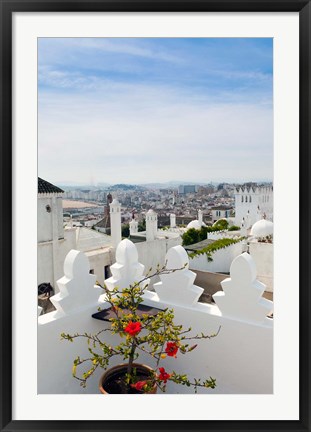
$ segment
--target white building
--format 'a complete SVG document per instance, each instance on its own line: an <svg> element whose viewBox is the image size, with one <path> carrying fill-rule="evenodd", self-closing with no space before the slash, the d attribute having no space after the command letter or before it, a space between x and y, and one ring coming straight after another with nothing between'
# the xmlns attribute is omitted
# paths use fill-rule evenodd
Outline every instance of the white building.
<svg viewBox="0 0 311 432"><path fill-rule="evenodd" d="M64 230L63 225L63 214L62 203L63 191L54 185L38 177L37 225L37 281L39 286L42 283L50 283L55 290L57 280L62 276L64 259L70 250L76 247L75 229L73 228Z"/></svg>
<svg viewBox="0 0 311 432"><path fill-rule="evenodd" d="M97 232L91 229L83 227L69 227L63 228L63 210L62 206L63 192L60 188L38 177L38 201L37 224L38 228L37 251L37 282L39 286L42 283L50 283L57 293L58 289L56 282L62 275L64 262L66 256L70 250L75 249L82 251L86 254L89 260L91 272L98 276L98 281L102 284L109 273L109 268L113 261L113 257L110 251L112 247L111 237Z"/></svg>
<svg viewBox="0 0 311 432"><path fill-rule="evenodd" d="M220 219L226 219L230 217L232 213L232 207L224 206L221 205L219 206L212 207L211 211L212 213L212 221L213 223L219 220Z"/></svg>
<svg viewBox="0 0 311 432"><path fill-rule="evenodd" d="M234 192L235 196L235 225L242 226L247 229L251 227L254 223L263 218L273 221L273 186L244 186L240 187L237 187Z"/></svg>
<svg viewBox="0 0 311 432"><path fill-rule="evenodd" d="M274 258L273 235L273 222L263 219L255 223L250 231L249 244L249 253L252 257L257 268L258 279L266 285L268 291L272 293L273 291Z"/></svg>
<svg viewBox="0 0 311 432"><path fill-rule="evenodd" d="M158 229L158 222L157 213L151 209L146 213L146 231L139 232L135 230L137 232L131 231L130 239L135 243L137 249L140 262L144 265L146 269L156 269L157 265L163 266L165 262L165 256L169 249L174 246L182 244L181 236L182 232L176 228L171 228L168 230L162 230Z"/></svg>
<svg viewBox="0 0 311 432"><path fill-rule="evenodd" d="M38 286L42 283L50 283L56 292L59 291L56 282L62 275L65 257L72 248L85 253L89 261L91 273L96 275L98 283L102 284L109 274L111 265L115 262L115 252L118 245L121 241L121 207L119 201L110 197L110 213L105 214L112 232L110 236L85 227L73 227L63 228L63 210L62 205L63 191L54 185L39 178L38 183L38 255L37 276ZM158 230L157 221L157 214L151 209L146 216L146 232L138 233L138 224L135 220L135 230L131 234L137 236L137 247L139 258L147 269L154 268L159 264L164 265L166 253L170 247L181 244L181 237L179 232L171 232Z"/></svg>
<svg viewBox="0 0 311 432"><path fill-rule="evenodd" d="M117 199L110 202L111 237L87 228L70 228L63 230L63 216L62 203L63 191L50 183L39 178L38 189L38 285L42 283L51 283L54 289L58 290L56 282L62 275L64 260L68 252L72 249L83 251L88 258L91 272L96 275L98 282L102 285L109 274L110 265L115 262L115 251L121 240L121 208ZM181 244L181 232L173 227L168 230L159 230L157 224L157 215L153 210L149 210L146 215L146 232L138 232L137 222L133 221L135 225L131 227L131 238L136 243L139 259L146 269L154 268L158 265L164 265L166 254L170 248ZM272 283L273 268L262 255L261 249L272 249L271 246L256 244L252 250L256 248L256 263L260 271L260 276L268 274L269 279L265 279L265 283L270 287ZM187 228L191 227L194 222L197 229L205 225L203 221L203 212L199 210L197 220L190 223ZM171 222L173 226L177 223L173 215ZM260 265L264 261L264 268ZM265 269L269 266L268 273Z"/></svg>

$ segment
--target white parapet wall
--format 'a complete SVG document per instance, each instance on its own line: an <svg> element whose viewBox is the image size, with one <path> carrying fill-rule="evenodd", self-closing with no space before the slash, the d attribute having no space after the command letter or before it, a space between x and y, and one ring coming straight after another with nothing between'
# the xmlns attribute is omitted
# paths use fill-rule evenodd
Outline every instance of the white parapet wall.
<svg viewBox="0 0 311 432"><path fill-rule="evenodd" d="M76 229L66 229L64 232L64 238L49 241L37 242L37 281L39 286L42 283L51 283L55 291L58 292L57 281L63 274L63 264L66 257L70 250L76 247Z"/></svg>
<svg viewBox="0 0 311 432"><path fill-rule="evenodd" d="M148 271L151 267L154 271L159 263L162 267L165 262L165 257L167 252L171 247L175 246L180 245L182 241L180 236L176 236L171 238L156 238L155 240L146 242L140 242L135 245L137 249L138 253L139 262L145 266L145 270Z"/></svg>
<svg viewBox="0 0 311 432"><path fill-rule="evenodd" d="M186 328L191 327L193 335L203 333L210 335L219 332L215 338L198 341L198 347L186 355L177 355L177 359L169 357L163 360L163 365L167 371L174 370L179 373L187 373L190 377L215 378L218 386L214 389L204 389L199 392L218 394L273 394L273 320L266 316L273 308L273 303L261 297L266 286L256 280L256 270L254 262L248 254L239 255L231 264L231 277L222 282L223 291L213 295L217 305L202 304L197 301L203 289L194 285L195 275L190 269L187 254L181 246L174 246L167 254L167 268L183 268L175 272L160 276L160 282L155 285L155 293L147 290L144 296L145 304L162 309L167 307L174 310L176 324L181 324ZM73 250L67 255L64 266L64 277L58 281L60 292L51 298L56 311L38 317L38 394L97 394L100 371L90 378L85 389L79 386L79 382L72 377L72 365L74 358L88 356L88 347L83 338L70 342L61 340L60 333L95 333L102 329L109 327L109 322L97 320L91 317L100 308L109 307L101 290L94 285L96 276L89 274L89 263L84 253ZM135 245L128 240L123 240L117 250L117 261L114 265L113 276L106 281L110 288L123 286L133 282L143 274L144 268L138 261L138 256ZM167 393L192 393L191 389L169 383ZM103 333L106 341L113 344L118 343L119 339L108 331ZM142 357L140 361L154 366L152 358ZM115 364L122 359L115 360Z"/></svg>
<svg viewBox="0 0 311 432"><path fill-rule="evenodd" d="M249 252L253 259L256 265L257 271L257 276L259 280L263 282L266 286L266 291L273 292L273 271L274 267L273 252L273 243L267 243L254 241L249 243Z"/></svg>
<svg viewBox="0 0 311 432"><path fill-rule="evenodd" d="M232 261L239 255L243 252L244 245L242 241L223 248L216 251L212 254L212 261L208 261L206 254L196 256L190 259L190 269L194 270L225 273L229 272Z"/></svg>

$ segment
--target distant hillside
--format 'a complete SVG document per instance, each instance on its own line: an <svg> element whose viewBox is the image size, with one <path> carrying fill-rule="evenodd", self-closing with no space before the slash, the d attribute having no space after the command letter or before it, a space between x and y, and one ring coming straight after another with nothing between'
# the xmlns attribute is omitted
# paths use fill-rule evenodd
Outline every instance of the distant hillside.
<svg viewBox="0 0 311 432"><path fill-rule="evenodd" d="M165 188L174 189L178 188L179 185L203 185L203 183L194 182L180 181L167 181L169 182L159 183L154 183L140 184L140 186L144 186L145 188L158 189Z"/></svg>
<svg viewBox="0 0 311 432"><path fill-rule="evenodd" d="M134 190L141 191L147 189L144 187L139 185L123 184L116 184L114 185L113 185L108 188L110 191L121 190L125 190L125 191L129 190L133 191Z"/></svg>
<svg viewBox="0 0 311 432"><path fill-rule="evenodd" d="M78 184L67 182L63 182L65 183L55 183L55 185L56 185L65 191L80 190L95 190L106 189L106 188L111 185L107 183L99 183L95 186L81 183L82 184Z"/></svg>

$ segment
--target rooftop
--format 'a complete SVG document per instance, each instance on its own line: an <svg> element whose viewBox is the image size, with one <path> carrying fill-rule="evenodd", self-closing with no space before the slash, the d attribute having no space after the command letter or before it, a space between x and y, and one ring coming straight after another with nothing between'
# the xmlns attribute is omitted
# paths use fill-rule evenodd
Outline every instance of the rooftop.
<svg viewBox="0 0 311 432"><path fill-rule="evenodd" d="M206 239L192 245L184 246L184 249L187 251L195 251L200 250L204 248L209 245L209 244L214 243L215 240L210 239Z"/></svg>
<svg viewBox="0 0 311 432"><path fill-rule="evenodd" d="M108 214L103 217L105 218L102 218L99 222L95 224L95 227L102 228L110 228L111 224L110 219L110 214Z"/></svg>
<svg viewBox="0 0 311 432"><path fill-rule="evenodd" d="M38 177L38 194L55 193L59 194L60 193L64 193L64 191L58 187Z"/></svg>
<svg viewBox="0 0 311 432"><path fill-rule="evenodd" d="M215 206L210 209L214 210L230 210L234 208L230 206L218 205L220 206Z"/></svg>
<svg viewBox="0 0 311 432"><path fill-rule="evenodd" d="M77 230L77 246L78 250L85 252L98 249L112 245L111 241L111 237L105 234L100 233L92 229L87 228L83 227L79 227Z"/></svg>

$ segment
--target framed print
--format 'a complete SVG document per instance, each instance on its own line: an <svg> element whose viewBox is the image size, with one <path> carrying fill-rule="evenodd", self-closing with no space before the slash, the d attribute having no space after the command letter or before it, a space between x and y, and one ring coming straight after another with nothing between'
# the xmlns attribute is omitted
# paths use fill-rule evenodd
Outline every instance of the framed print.
<svg viewBox="0 0 311 432"><path fill-rule="evenodd" d="M1 353L1 430L10 430L193 430L310 430L309 287L310 9L310 1L246 1L160 2L78 1L70 2L1 0L1 109L1 216ZM127 391L98 391L99 368L118 365L117 354L126 360L127 376L120 386ZM144 366L152 356L153 370L146 374L135 362L139 354ZM89 357L90 366L79 374L83 356ZM171 313L182 327L173 326ZM105 333L104 342L99 342L99 334Z"/></svg>

